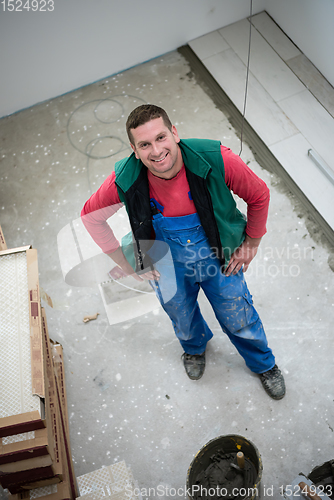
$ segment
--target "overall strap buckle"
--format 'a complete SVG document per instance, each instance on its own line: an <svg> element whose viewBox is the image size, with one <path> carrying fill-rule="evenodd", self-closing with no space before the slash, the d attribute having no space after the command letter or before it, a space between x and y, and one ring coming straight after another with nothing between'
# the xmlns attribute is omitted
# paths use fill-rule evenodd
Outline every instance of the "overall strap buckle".
<svg viewBox="0 0 334 500"><path fill-rule="evenodd" d="M160 213L162 214L163 210L164 210L164 206L163 206L157 202L154 198L150 198L150 202L151 212L152 216L157 215Z"/></svg>

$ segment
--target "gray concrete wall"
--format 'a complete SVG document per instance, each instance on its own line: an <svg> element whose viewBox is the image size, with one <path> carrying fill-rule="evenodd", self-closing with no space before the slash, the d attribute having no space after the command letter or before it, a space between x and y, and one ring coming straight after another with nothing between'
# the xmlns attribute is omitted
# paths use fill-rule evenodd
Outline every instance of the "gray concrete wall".
<svg viewBox="0 0 334 500"><path fill-rule="evenodd" d="M334 87L334 4L333 0L265 0L265 9L299 48L311 61Z"/></svg>
<svg viewBox="0 0 334 500"><path fill-rule="evenodd" d="M116 73L173 50L194 38L246 17L249 13L249 2L244 0L170 0L166 2L154 0L55 0L54 11L44 12L21 11L3 12L3 3L0 7L0 42L1 46L0 61L1 72L0 89L0 117L70 91ZM264 9L265 0L254 0L254 11L259 12ZM17 0L10 0L15 7ZM51 2L47 2L47 7L51 6Z"/></svg>

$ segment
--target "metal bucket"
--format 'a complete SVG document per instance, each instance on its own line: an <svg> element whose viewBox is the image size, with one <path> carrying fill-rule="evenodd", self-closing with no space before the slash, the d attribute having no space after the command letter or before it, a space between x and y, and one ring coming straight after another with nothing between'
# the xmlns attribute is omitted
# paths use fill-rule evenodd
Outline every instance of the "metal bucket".
<svg viewBox="0 0 334 500"><path fill-rule="evenodd" d="M187 475L187 488L188 496L190 500L229 500L235 499L250 500L255 500L259 499L261 495L260 486L263 468L260 454L254 444L242 436L238 435L227 435L215 438L210 441L203 447L199 450L189 467ZM228 460L239 452L243 452L248 467L252 469L251 484L246 484L246 477L244 486L233 487L233 484L225 482L219 483L219 487L215 486L210 488L204 488L199 477L203 476L203 472L214 462L216 457L224 454Z"/></svg>
<svg viewBox="0 0 334 500"><path fill-rule="evenodd" d="M326 495L333 500L334 496L334 459L326 462L319 466L316 466L307 477L321 490L322 496ZM321 496L320 492L318 496Z"/></svg>

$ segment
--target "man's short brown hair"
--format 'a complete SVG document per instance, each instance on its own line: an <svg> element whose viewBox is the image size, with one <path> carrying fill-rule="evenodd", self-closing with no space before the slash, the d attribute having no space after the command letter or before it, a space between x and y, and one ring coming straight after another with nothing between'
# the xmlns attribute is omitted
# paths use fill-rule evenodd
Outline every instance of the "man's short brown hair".
<svg viewBox="0 0 334 500"><path fill-rule="evenodd" d="M134 139L131 132L131 129L135 129L139 126L144 124L154 119L162 117L164 124L171 132L172 128L172 124L165 110L164 109L152 104L145 104L139 106L132 111L128 117L126 124L126 129L130 143L134 145Z"/></svg>

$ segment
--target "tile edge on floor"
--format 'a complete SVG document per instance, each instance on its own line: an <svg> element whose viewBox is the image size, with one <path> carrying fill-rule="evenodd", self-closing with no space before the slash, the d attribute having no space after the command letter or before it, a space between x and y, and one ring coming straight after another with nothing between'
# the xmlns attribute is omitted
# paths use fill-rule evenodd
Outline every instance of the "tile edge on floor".
<svg viewBox="0 0 334 500"><path fill-rule="evenodd" d="M294 195L308 213L313 220L316 226L320 228L325 238L332 249L334 249L334 230L329 224L323 216L295 182L284 167L274 155L245 118L244 123L243 137L251 149L257 162L259 163L261 167L275 174L281 179L288 190ZM236 131L240 136L242 124L242 115L240 112L211 74L189 45L183 45L176 50L187 60L196 79L201 86L212 99L218 108L225 114Z"/></svg>

